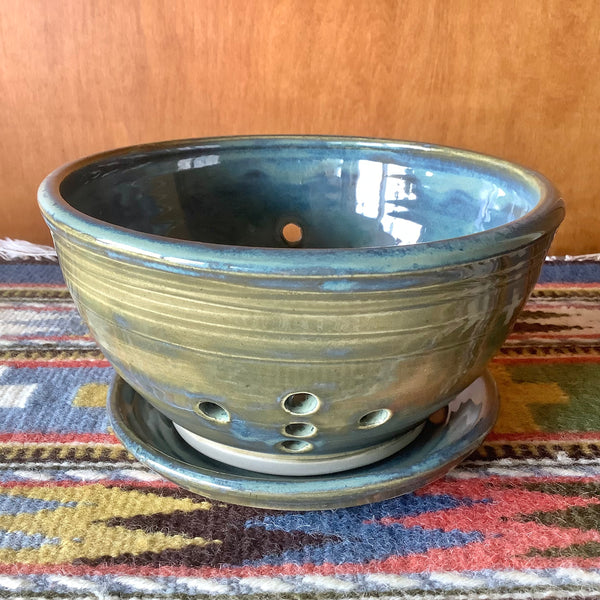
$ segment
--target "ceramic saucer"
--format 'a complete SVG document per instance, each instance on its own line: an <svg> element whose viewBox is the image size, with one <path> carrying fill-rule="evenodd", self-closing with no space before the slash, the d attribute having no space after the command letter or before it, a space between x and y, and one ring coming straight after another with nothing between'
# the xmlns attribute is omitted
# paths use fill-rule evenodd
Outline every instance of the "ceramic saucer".
<svg viewBox="0 0 600 600"><path fill-rule="evenodd" d="M318 510L352 506L379 501L410 492L443 475L475 449L483 440L495 422L499 403L495 383L490 374L486 372L450 402L446 424L439 425L427 424L415 441L394 455L370 465L334 474L299 477L263 474L230 466L212 459L193 449L178 435L172 422L149 403L118 375L114 380L109 393L108 406L110 421L116 435L124 445L139 461L169 480L191 491L215 500L261 508L295 510Z"/></svg>

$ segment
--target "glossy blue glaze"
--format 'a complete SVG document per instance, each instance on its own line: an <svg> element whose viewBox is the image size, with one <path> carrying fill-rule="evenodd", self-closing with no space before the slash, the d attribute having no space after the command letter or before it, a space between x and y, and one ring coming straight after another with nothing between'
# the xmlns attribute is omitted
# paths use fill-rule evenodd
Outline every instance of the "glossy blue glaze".
<svg viewBox="0 0 600 600"><path fill-rule="evenodd" d="M338 277L368 273L398 273L475 262L534 242L558 226L565 209L555 189L543 176L501 160L461 150L423 144L351 138L304 137L250 137L178 141L114 151L66 165L47 178L40 188L40 205L47 219L65 229L83 233L117 258L124 255L137 263L178 272L200 269L218 273L260 273ZM287 222L298 223L304 230L303 247L287 248L279 232Z"/></svg>

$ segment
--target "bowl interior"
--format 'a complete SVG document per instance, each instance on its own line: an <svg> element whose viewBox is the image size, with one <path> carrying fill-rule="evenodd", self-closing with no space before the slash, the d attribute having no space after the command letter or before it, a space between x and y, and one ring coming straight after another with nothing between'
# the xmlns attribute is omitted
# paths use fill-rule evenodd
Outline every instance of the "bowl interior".
<svg viewBox="0 0 600 600"><path fill-rule="evenodd" d="M244 141L132 152L100 159L70 173L60 184L61 197L76 210L104 222L140 232L172 238L224 245L263 247L346 248L397 246L456 238L494 228L514 221L533 209L540 199L539 191L524 177L487 159L459 160L448 154L399 147L390 149L369 144L288 143L284 140L255 144Z"/></svg>

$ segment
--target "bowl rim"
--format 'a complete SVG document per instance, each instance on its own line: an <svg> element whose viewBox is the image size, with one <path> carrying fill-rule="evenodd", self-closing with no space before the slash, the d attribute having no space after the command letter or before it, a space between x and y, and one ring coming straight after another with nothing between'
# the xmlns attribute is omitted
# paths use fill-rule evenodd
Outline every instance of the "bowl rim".
<svg viewBox="0 0 600 600"><path fill-rule="evenodd" d="M205 270L259 275L304 276L350 276L360 274L374 275L435 269L481 261L526 247L547 236L551 236L564 218L564 203L554 185L540 173L506 160L473 151L429 143L368 137L307 135L247 135L181 139L129 146L94 154L62 165L49 174L38 188L38 203L43 216L53 235L65 236L89 248L101 248L109 256L166 269ZM220 150L233 146L241 149L245 145L257 148L280 147L350 149L360 148L425 156L433 161L440 160L497 172L502 176L519 180L540 196L537 204L523 216L494 228L458 237L398 246L373 246L357 248L279 248L225 245L173 238L132 230L91 217L68 204L60 192L60 186L67 176L96 162L147 155L167 155L203 149Z"/></svg>

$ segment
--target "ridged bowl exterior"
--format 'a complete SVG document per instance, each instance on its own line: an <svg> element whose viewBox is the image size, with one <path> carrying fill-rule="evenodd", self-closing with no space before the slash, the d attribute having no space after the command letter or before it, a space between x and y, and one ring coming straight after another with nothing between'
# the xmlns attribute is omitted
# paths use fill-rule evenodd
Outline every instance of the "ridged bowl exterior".
<svg viewBox="0 0 600 600"><path fill-rule="evenodd" d="M40 203L54 239L64 276L79 310L104 353L125 380L165 415L194 433L245 450L278 454L283 442L290 439L285 426L299 422L311 426L310 452L296 454L299 460L350 452L378 444L423 420L477 378L503 342L534 284L555 230L562 217L563 205L556 195L546 200L548 207L512 240L509 236L478 253L477 260L456 258L456 247L449 246L447 263L395 268L392 260L379 270L377 250L366 251L363 265L336 270L336 252L322 252L324 269L283 270L265 261L255 249L236 248L231 255L254 261L251 268L226 269L202 256L202 244L198 244L198 260L177 258L178 241L161 240L163 253L149 252L137 233L126 243L128 231L112 235L113 226L100 223L92 232L84 221L64 219L55 210L57 175L40 190ZM311 393L319 402L304 415L289 414L283 400L292 393ZM196 409L204 401L226 409L229 418L220 421L204 418ZM374 411L384 411L390 418L378 427L363 418ZM403 248L405 265L411 249Z"/></svg>

